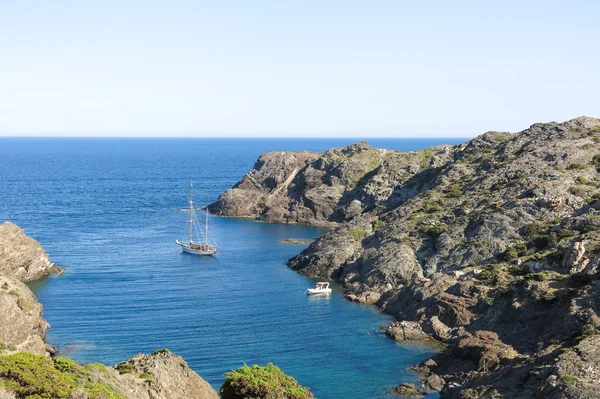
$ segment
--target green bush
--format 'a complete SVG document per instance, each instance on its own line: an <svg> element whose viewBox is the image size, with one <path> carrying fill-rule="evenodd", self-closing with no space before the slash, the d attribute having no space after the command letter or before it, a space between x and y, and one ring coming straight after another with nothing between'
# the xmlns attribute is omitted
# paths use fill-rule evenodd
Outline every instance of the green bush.
<svg viewBox="0 0 600 399"><path fill-rule="evenodd" d="M117 365L116 368L119 372L121 374L127 374L133 372L134 368L132 364L124 362Z"/></svg>
<svg viewBox="0 0 600 399"><path fill-rule="evenodd" d="M541 223L533 223L525 225L521 228L521 235L528 237L531 237L545 233L548 229L547 226Z"/></svg>
<svg viewBox="0 0 600 399"><path fill-rule="evenodd" d="M365 238L367 234L365 230L361 229L353 229L349 231L349 235L359 241L361 241Z"/></svg>
<svg viewBox="0 0 600 399"><path fill-rule="evenodd" d="M420 232L429 236L433 238L437 238L440 235L448 230L448 229L447 225L443 224L440 224L436 225L424 225L419 228Z"/></svg>
<svg viewBox="0 0 600 399"><path fill-rule="evenodd" d="M499 258L503 260L508 261L514 260L520 257L525 255L527 252L527 248L525 244L524 243L520 243L508 248L507 249L507 250L499 255Z"/></svg>
<svg viewBox="0 0 600 399"><path fill-rule="evenodd" d="M565 382L563 383L571 384L575 382L576 382L576 378L570 375L565 375L561 376L561 381Z"/></svg>
<svg viewBox="0 0 600 399"><path fill-rule="evenodd" d="M445 193L448 197L455 197L453 198L459 197L463 195L463 192L458 184L452 184L446 188Z"/></svg>
<svg viewBox="0 0 600 399"><path fill-rule="evenodd" d="M569 188L569 192L573 195L581 197L585 197L586 191L586 190L580 187L576 187L574 186Z"/></svg>
<svg viewBox="0 0 600 399"><path fill-rule="evenodd" d="M314 398L312 394L308 388L300 386L294 378L285 374L276 366L270 363L266 366L260 366L256 365L250 366L245 365L237 370L232 371L225 373L226 379L220 391L223 399L247 397L266 399L305 399Z"/></svg>
<svg viewBox="0 0 600 399"><path fill-rule="evenodd" d="M54 365L54 367L58 370L62 372L68 372L73 371L76 367L77 366L75 362L71 359L64 357L56 357L53 359Z"/></svg>
<svg viewBox="0 0 600 399"><path fill-rule="evenodd" d="M116 393L112 387L98 382L94 382L82 371L85 367L77 366L75 362L66 358L57 358L53 360L44 356L26 352L21 352L10 355L0 355L0 385L14 392L18 398L43 399L70 399L82 394L89 399L126 399L123 395Z"/></svg>
<svg viewBox="0 0 600 399"><path fill-rule="evenodd" d="M600 169L600 154L596 154L592 159L592 165L598 169Z"/></svg>
<svg viewBox="0 0 600 399"><path fill-rule="evenodd" d="M588 168L588 165L582 164L572 163L574 164L570 164L567 168L567 170L582 170Z"/></svg>

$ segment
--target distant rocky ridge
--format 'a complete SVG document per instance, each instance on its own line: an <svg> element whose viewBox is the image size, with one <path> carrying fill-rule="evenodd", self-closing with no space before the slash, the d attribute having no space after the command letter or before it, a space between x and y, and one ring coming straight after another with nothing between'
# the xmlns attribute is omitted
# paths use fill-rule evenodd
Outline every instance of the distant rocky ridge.
<svg viewBox="0 0 600 399"><path fill-rule="evenodd" d="M272 222L305 223L336 227L288 262L290 267L303 274L336 280L345 286L348 299L376 305L405 323L389 333L395 337L431 337L447 344L447 349L420 367L426 388L440 390L443 398L547 397L552 398L597 397L600 357L594 348L600 324L600 273L600 119L581 117L562 123L538 123L519 133L489 132L463 144L410 152L373 149L364 142L322 153L271 152L262 155L251 172L210 206L212 212L225 216L250 217Z"/></svg>
<svg viewBox="0 0 600 399"><path fill-rule="evenodd" d="M23 282L29 282L58 271L57 267L50 262L42 246L34 239L26 236L23 230L14 224L7 222L0 226L0 398L28 397L35 392L43 397L78 399L110 398L115 399L169 399L180 398L217 399L218 395L211 386L186 365L186 361L166 350L161 350L149 355L137 355L113 368L98 364L81 366L66 358L56 358L54 362L48 356L57 354L55 349L45 343L46 331L50 325L42 318L42 308L35 296Z"/></svg>

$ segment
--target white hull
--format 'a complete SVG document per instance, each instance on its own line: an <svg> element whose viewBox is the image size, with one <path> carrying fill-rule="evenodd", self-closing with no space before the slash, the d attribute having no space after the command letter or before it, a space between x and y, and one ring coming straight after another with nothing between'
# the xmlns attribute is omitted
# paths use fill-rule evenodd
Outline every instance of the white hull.
<svg viewBox="0 0 600 399"><path fill-rule="evenodd" d="M329 294L333 291L332 290L331 288L321 289L316 289L312 288L314 289L307 289L307 293L308 295L325 294Z"/></svg>
<svg viewBox="0 0 600 399"><path fill-rule="evenodd" d="M176 241L177 245L178 245L182 248L183 252L195 255L208 256L212 256L217 254L218 252L217 250L209 251L198 250L190 248L188 245Z"/></svg>

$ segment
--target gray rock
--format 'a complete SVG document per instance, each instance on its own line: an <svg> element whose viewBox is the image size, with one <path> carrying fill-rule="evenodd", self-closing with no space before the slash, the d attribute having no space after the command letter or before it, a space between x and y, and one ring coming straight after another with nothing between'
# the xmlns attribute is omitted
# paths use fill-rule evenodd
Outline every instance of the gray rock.
<svg viewBox="0 0 600 399"><path fill-rule="evenodd" d="M62 273L61 269L50 261L43 247L34 239L26 235L23 229L10 222L4 222L0 227L0 274L12 277L24 282L34 281L52 274Z"/></svg>

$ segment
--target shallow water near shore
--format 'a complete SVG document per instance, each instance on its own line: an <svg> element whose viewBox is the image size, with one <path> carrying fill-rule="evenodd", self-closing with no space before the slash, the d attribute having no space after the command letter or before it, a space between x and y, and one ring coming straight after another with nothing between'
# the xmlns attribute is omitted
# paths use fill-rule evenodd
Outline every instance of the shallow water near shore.
<svg viewBox="0 0 600 399"><path fill-rule="evenodd" d="M249 220L211 217L212 233L222 252L216 257L199 257L183 254L173 240L186 238L186 215L170 209L186 206L189 181L194 180L197 204L210 203L251 169L259 153L270 150L324 150L356 141L347 139L322 140L111 139L0 139L0 221L11 220L43 244L54 262L67 269L65 274L30 285L45 309L45 316L52 326L47 339L78 361L114 364L140 352L149 352L166 347L183 357L193 369L216 388L222 384L225 372L245 364L273 362L313 390L317 398L389 398L389 387L416 378L407 368L431 355L432 347L395 344L378 330L393 319L372 308L345 301L339 286L330 297L307 297L304 291L315 282L287 268L285 262L307 246L277 242L286 238L313 239L326 230L310 226L265 224ZM372 140L372 146L410 150L459 140Z"/></svg>

